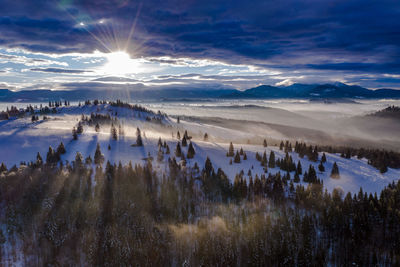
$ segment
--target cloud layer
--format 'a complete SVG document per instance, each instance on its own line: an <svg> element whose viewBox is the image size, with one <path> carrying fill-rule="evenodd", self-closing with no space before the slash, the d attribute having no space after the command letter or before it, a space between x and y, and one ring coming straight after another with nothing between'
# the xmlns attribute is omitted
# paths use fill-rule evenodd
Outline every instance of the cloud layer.
<svg viewBox="0 0 400 267"><path fill-rule="evenodd" d="M177 63L176 58L189 58L193 60L206 60L222 62L228 64L248 64L259 68L278 70L284 74L279 82L295 80L302 76L307 76L310 82L320 79L335 79L343 77L342 81L353 82L363 81L364 87L370 82L372 87L384 84L396 85L400 82L394 78L386 78L382 75L394 75L400 73L400 2L396 0L334 0L330 1L310 0L274 0L270 1L208 0L200 1L184 0L150 0L146 1L112 0L82 1L1 1L0 6L0 46L4 48L22 48L30 51L51 54L80 53L92 53L95 49L104 52L127 50L133 58L155 58L161 63L162 59L168 64ZM35 68L31 70L64 73L79 73L85 70L72 70ZM36 66L41 62L30 62ZM7 60L3 54L3 60Z"/></svg>

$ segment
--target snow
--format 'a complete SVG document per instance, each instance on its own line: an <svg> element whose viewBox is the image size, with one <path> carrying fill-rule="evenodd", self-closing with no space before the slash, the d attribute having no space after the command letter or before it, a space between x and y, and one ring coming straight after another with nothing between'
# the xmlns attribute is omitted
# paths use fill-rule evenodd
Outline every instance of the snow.
<svg viewBox="0 0 400 267"><path fill-rule="evenodd" d="M193 137L192 141L196 152L194 159L187 159L187 165L192 167L196 163L202 168L207 157L210 158L215 170L221 168L228 176L232 183L236 174L243 170L246 178L249 168L254 176L264 174L263 168L255 158L256 152L261 154L266 150L268 157L271 150L276 153L276 158L283 158L285 153L274 146L265 147L261 145L240 144L241 140L245 140L255 137L251 130L243 131L229 129L222 126L213 126L203 123L196 123L183 120L178 124L173 120L167 117L163 117L163 126L144 120L147 115L155 116L156 115L107 105L97 105L99 106L65 107L59 108L58 114L48 114L49 120L31 123L30 116L23 118L0 122L0 161L5 163L9 167L22 161L30 161L35 160L38 151L44 160L49 146L56 148L62 140L65 146L67 153L61 156L63 161L73 161L77 152L81 153L85 159L89 155L93 158L97 143L99 143L106 160L112 163L143 163L148 154L154 157L153 165L160 173L165 170L168 156L172 157L178 140L172 137L179 130L182 137L185 128ZM382 174L375 168L367 164L367 160L358 158L345 159L335 154L326 153L327 161L324 165L327 171L320 173L317 167L320 162L311 162L306 158L299 158L297 153L291 152L291 156L296 164L299 159L304 170L308 170L309 163L313 165L317 171L318 178L323 179L324 187L330 191L339 187L345 192L357 193L361 186L365 192L378 193L390 183L400 178L400 169L389 169L386 173ZM100 132L96 132L93 127L85 125L83 134L79 135L78 140L72 140L71 129L78 124L82 113L89 116L91 112L114 115L117 111L118 120L123 124L125 135L116 140L112 140L110 133L110 126L101 126ZM234 143L235 150L243 149L247 155L247 160L242 159L240 163L229 164L230 159L226 155L230 140ZM166 141L170 147L171 155L164 155L164 161L160 163L156 161L158 148L157 142L159 137ZM136 142L136 126L142 130L144 146L139 147L130 146ZM334 162L338 163L341 179L333 179L329 177ZM202 137L206 131L210 137L210 142L203 141ZM277 168L269 169L267 171L273 174L278 172L285 173ZM182 151L187 155L187 147L182 147ZM293 180L294 171L290 175ZM108 151L108 145L112 147Z"/></svg>

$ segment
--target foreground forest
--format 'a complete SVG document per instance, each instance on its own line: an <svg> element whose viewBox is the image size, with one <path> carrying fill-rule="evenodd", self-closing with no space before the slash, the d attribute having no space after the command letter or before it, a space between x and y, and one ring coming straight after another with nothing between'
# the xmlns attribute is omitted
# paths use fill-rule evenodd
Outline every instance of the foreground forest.
<svg viewBox="0 0 400 267"><path fill-rule="evenodd" d="M8 116L5 122L29 130L46 126L41 132L45 140L35 135L33 143L46 144L50 127L68 126L67 142L49 148L46 154L36 152L36 159L9 166L0 163L0 265L59 266L93 265L98 266L264 266L395 266L400 264L400 182L387 179L398 174L400 153L377 149L311 145L303 142L282 141L272 145L265 139L256 145L213 143L214 134L182 130L188 124L178 118L176 123L165 114L153 112L141 106L117 102L96 101L73 107L65 103L49 103L49 107L33 108L19 111L18 118ZM362 189L357 192L348 190L351 176L361 185L371 185L391 181L381 192ZM339 182L348 187L326 187Z"/></svg>
<svg viewBox="0 0 400 267"><path fill-rule="evenodd" d="M197 265L216 266L294 266L350 265L355 264L359 266L396 265L400 263L400 183L393 183L381 192L379 197L365 194L361 191L356 195L341 196L341 191L323 192L321 184L311 184L305 188L300 185L290 189L280 177L274 176L248 183L243 180L232 185L222 170L214 170L208 159L198 175L189 175L173 160L169 161L169 173L159 178L153 169L151 159L143 166L107 164L105 170L98 166L94 169L77 154L76 159L72 164L60 167L39 161L18 170L2 171L0 194L2 206L0 240L2 255L17 263L28 265L78 265L117 266L135 265L142 266ZM95 185L92 184L91 174L95 176ZM2 262L6 265L13 262Z"/></svg>

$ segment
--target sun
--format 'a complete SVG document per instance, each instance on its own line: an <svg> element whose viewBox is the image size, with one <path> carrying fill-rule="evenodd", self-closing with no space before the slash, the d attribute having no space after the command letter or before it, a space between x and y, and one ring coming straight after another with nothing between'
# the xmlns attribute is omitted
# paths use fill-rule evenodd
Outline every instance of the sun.
<svg viewBox="0 0 400 267"><path fill-rule="evenodd" d="M130 73L135 73L139 72L139 62L133 59L129 56L129 54L124 51L117 51L115 52L109 53L106 55L107 63L104 65L103 70L105 73L115 75L124 75Z"/></svg>

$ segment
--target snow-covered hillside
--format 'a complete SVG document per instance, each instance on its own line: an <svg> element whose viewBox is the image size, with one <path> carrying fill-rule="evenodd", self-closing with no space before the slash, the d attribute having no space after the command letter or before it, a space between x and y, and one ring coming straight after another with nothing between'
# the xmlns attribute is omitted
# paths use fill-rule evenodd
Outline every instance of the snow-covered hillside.
<svg viewBox="0 0 400 267"><path fill-rule="evenodd" d="M30 114L20 119L15 118L0 122L0 144L1 148L0 161L6 164L8 168L23 161L27 162L35 160L38 151L45 160L49 146L55 148L63 141L67 152L60 158L64 161L74 161L77 151L85 158L89 156L93 158L98 142L106 161L139 164L144 163L146 158L150 156L154 158L153 166L161 173L167 169L168 157L174 157L174 151L178 141L176 137L179 130L182 137L185 129L192 138L192 143L196 153L193 159L186 159L187 165L192 167L197 163L199 167L203 168L205 160L209 157L215 169L221 168L228 176L231 181L243 170L246 178L249 169L253 176L264 174L264 169L256 159L256 152L262 154L265 150L268 156L273 150L277 158L283 158L286 154L276 146L263 147L261 143L257 145L245 143L241 141L253 138L254 134L249 130L247 132L188 121L181 119L179 123L165 115L149 111L112 106L108 104L74 106L57 108L57 113L46 114L47 119L43 121L43 115L38 114L40 120L32 123ZM366 159L345 159L336 154L326 154L325 172L318 172L318 162L311 162L306 157L300 158L296 152L289 152L295 163L300 162L305 171L311 163L317 171L318 178L323 179L324 186L330 191L337 187L342 188L344 192L357 193L361 186L365 192L379 192L388 184L400 178L400 169L389 169L386 173L382 174L375 168L368 164ZM98 114L109 115L116 118L123 129L124 134L118 136L118 141L111 138L111 124L101 125L100 130L96 131L94 126L83 124L83 133L78 135L78 140L73 140L72 129L77 126L83 115L88 116L92 114ZM230 163L230 159L226 155L231 140L236 150L243 148L247 156L247 161L242 158L240 163ZM157 161L158 145L159 138L167 143L171 151L170 155L164 155L163 161ZM136 141L136 131L137 127L141 128L144 146L140 147L132 146ZM329 177L334 161L338 164L340 172L340 179L333 179ZM268 168L268 173L274 174L280 171L286 173L278 168ZM204 141L203 137L206 132L209 136L208 141ZM187 155L187 147L182 147L182 151ZM300 175L301 184L306 184ZM294 171L290 177L293 179Z"/></svg>

